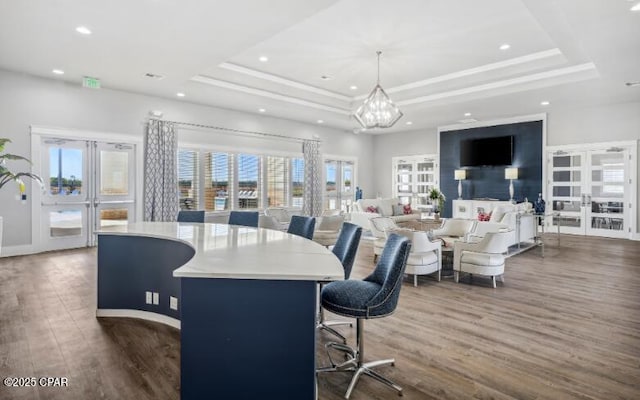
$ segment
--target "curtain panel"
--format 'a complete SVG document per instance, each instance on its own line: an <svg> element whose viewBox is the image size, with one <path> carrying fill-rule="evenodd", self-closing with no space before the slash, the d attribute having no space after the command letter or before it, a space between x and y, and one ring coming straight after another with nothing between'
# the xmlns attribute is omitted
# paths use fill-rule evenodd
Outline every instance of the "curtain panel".
<svg viewBox="0 0 640 400"><path fill-rule="evenodd" d="M304 177L303 214L310 216L320 216L322 213L322 188L321 184L322 176L322 171L319 147L320 145L318 141L306 140L303 143L304 168L305 170Z"/></svg>
<svg viewBox="0 0 640 400"><path fill-rule="evenodd" d="M179 208L177 166L177 139L174 124L168 122L150 119L145 139L144 156L144 221L176 221Z"/></svg>

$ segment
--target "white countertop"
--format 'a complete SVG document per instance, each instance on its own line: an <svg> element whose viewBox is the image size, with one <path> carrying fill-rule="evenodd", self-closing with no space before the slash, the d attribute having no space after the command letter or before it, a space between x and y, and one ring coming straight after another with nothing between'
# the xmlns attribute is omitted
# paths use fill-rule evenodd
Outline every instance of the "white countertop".
<svg viewBox="0 0 640 400"><path fill-rule="evenodd" d="M321 281L342 280L344 276L343 268L337 257L329 250L315 242L279 231L260 228L252 228L222 224L162 222L141 222L122 226L104 227L97 234L140 236L159 238L184 242L195 249L195 257L173 272L174 277L248 279L283 280L310 280Z"/></svg>

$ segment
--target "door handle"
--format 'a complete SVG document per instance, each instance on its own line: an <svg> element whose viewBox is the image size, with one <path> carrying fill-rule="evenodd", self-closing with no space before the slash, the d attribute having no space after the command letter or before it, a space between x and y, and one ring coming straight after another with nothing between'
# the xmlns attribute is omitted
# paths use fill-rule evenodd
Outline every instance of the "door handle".
<svg viewBox="0 0 640 400"><path fill-rule="evenodd" d="M585 194L581 194L581 207L587 206L586 205L586 196Z"/></svg>
<svg viewBox="0 0 640 400"><path fill-rule="evenodd" d="M592 203L592 199L590 194L586 195L587 197L587 205L591 205Z"/></svg>

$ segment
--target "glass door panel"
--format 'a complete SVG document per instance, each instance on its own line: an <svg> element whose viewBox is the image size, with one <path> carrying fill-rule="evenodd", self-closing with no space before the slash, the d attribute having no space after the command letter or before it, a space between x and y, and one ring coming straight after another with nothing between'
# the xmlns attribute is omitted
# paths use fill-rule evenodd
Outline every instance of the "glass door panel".
<svg viewBox="0 0 640 400"><path fill-rule="evenodd" d="M614 237L627 237L627 227L625 221L630 221L625 212L625 192L628 169L626 161L628 159L627 152L621 149L614 150L590 151L588 155L590 159L588 165L589 170L588 175L590 179L587 198L588 205L587 210L587 234Z"/></svg>
<svg viewBox="0 0 640 400"><path fill-rule="evenodd" d="M43 245L43 250L52 250L82 247L87 246L89 235L88 227L90 214L88 214L89 202L87 179L89 162L86 141L56 140L49 139L43 141L41 154L42 158L41 162L45 188L42 198L41 209L41 241Z"/></svg>
<svg viewBox="0 0 640 400"><path fill-rule="evenodd" d="M550 188L550 200L546 203L551 205L551 210L561 214L551 219L551 222L554 227L560 225L560 231L563 233L584 234L585 222L583 207L585 206L585 199L582 189L583 184L582 179L583 175L582 170L584 162L585 153L577 152L557 152L551 154L549 169L549 176L551 177Z"/></svg>
<svg viewBox="0 0 640 400"><path fill-rule="evenodd" d="M41 220L41 227L40 231L42 250L53 250L91 246L95 244L95 231L105 226L120 225L135 221L135 174L134 145L117 144L59 139L44 139L42 143L41 156L42 173L45 178L45 188L40 208Z"/></svg>
<svg viewBox="0 0 640 400"><path fill-rule="evenodd" d="M135 221L134 209L135 191L135 175L133 174L135 162L135 146L130 144L98 143L94 142L94 155L96 174L96 179L92 205L93 217L94 224L92 229L97 230L108 226L125 225ZM90 246L95 244L95 235L91 235L90 240Z"/></svg>

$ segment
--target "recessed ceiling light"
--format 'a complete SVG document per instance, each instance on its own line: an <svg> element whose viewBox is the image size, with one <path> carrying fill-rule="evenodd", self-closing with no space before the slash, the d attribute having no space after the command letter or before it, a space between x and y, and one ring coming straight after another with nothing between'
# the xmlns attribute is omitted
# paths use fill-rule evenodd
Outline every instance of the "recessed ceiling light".
<svg viewBox="0 0 640 400"><path fill-rule="evenodd" d="M632 11L640 11L640 2L636 4L629 9Z"/></svg>
<svg viewBox="0 0 640 400"><path fill-rule="evenodd" d="M323 80L329 80L334 79L330 76L326 75L322 75L320 78Z"/></svg>
<svg viewBox="0 0 640 400"><path fill-rule="evenodd" d="M269 58L268 60L268 57L264 56L260 56L259 59L260 62L268 62Z"/></svg>
<svg viewBox="0 0 640 400"><path fill-rule="evenodd" d="M317 121L318 124L322 124L325 122L321 119L320 119L318 120Z"/></svg>
<svg viewBox="0 0 640 400"><path fill-rule="evenodd" d="M89 35L92 33L91 30L84 26L78 26L76 29L77 32L84 35Z"/></svg>
<svg viewBox="0 0 640 400"><path fill-rule="evenodd" d="M539 103L543 106L546 106L550 104L550 102L548 101L541 101L541 103Z"/></svg>
<svg viewBox="0 0 640 400"><path fill-rule="evenodd" d="M52 72L53 73L57 75L63 75L64 73L64 71L59 69L53 69Z"/></svg>
<svg viewBox="0 0 640 400"><path fill-rule="evenodd" d="M351 87L350 85L350 90L357 90L358 88L357 86L353 85Z"/></svg>
<svg viewBox="0 0 640 400"><path fill-rule="evenodd" d="M177 95L176 96L180 97L184 97L186 96L185 93L179 92L175 94Z"/></svg>
<svg viewBox="0 0 640 400"><path fill-rule="evenodd" d="M263 108L259 108L258 111L261 113L265 113L266 111L267 110Z"/></svg>
<svg viewBox="0 0 640 400"><path fill-rule="evenodd" d="M412 121L408 121L407 120L406 125L411 125L414 123Z"/></svg>
<svg viewBox="0 0 640 400"><path fill-rule="evenodd" d="M501 45L500 45L499 49L502 50L508 50L510 47L510 45L506 43Z"/></svg>
<svg viewBox="0 0 640 400"><path fill-rule="evenodd" d="M471 116L471 113L469 112L467 112L463 114L465 115L463 116L467 117Z"/></svg>

